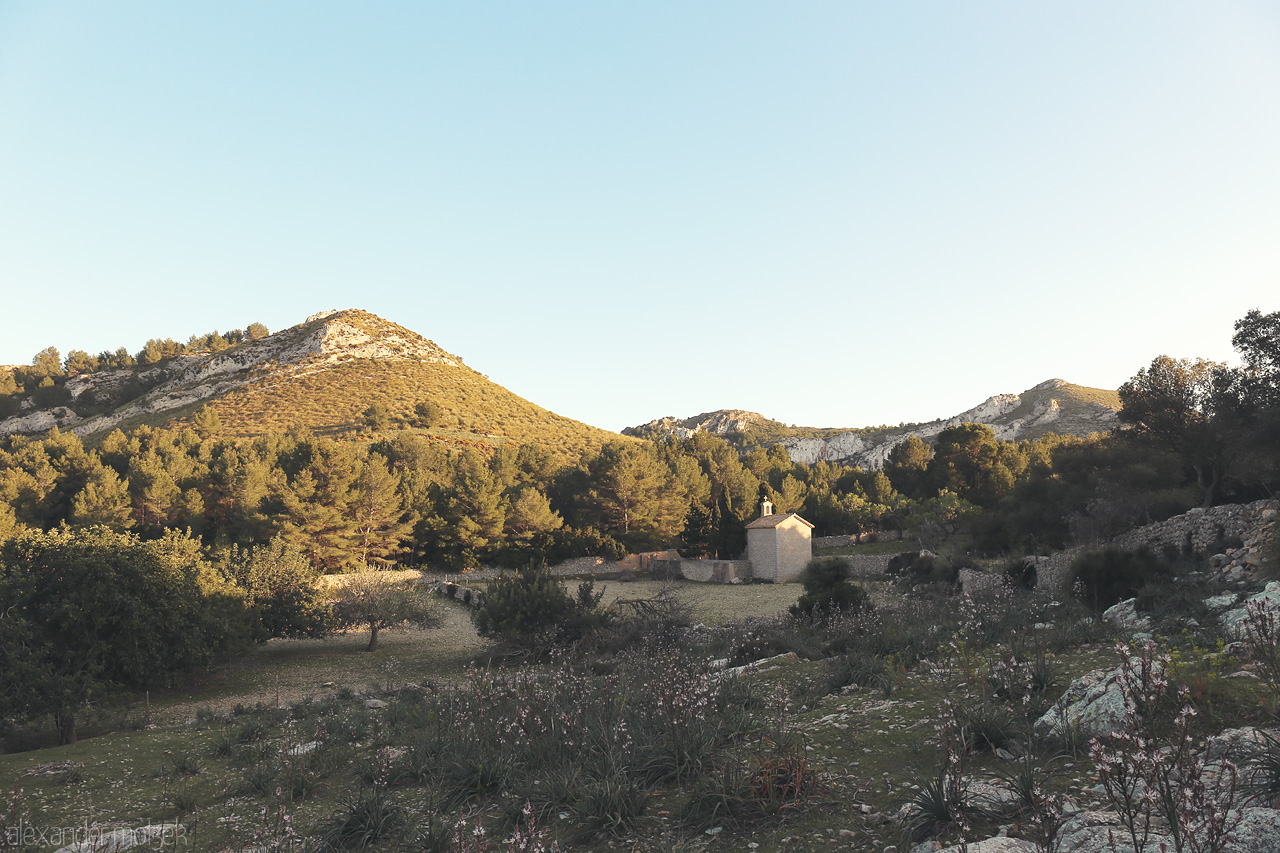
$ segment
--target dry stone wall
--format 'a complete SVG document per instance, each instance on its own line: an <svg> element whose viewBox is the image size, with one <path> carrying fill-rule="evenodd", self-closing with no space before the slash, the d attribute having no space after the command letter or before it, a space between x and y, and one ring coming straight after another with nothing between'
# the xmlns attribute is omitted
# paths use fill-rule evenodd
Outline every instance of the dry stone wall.
<svg viewBox="0 0 1280 853"><path fill-rule="evenodd" d="M884 575L887 570L890 560L897 555L884 554L880 555L839 555L850 562L852 575L856 577L872 577Z"/></svg>
<svg viewBox="0 0 1280 853"><path fill-rule="evenodd" d="M1210 508L1197 508L1178 516L1133 530L1098 545L1072 548L1045 558L1037 558L1037 586L1043 589L1060 590L1072 561L1081 554L1104 547L1131 549L1146 545L1157 550L1167 546L1183 551L1189 550L1210 554L1219 569L1242 576L1258 569L1269 549L1274 548L1277 532L1277 520L1280 516L1280 501L1263 500L1247 504L1226 505ZM1241 539L1244 545L1218 556L1216 547L1224 539Z"/></svg>
<svg viewBox="0 0 1280 853"><path fill-rule="evenodd" d="M683 578L691 581L713 583L741 583L752 579L752 563L746 560L713 560L672 559L651 561L649 567L654 577L665 578Z"/></svg>

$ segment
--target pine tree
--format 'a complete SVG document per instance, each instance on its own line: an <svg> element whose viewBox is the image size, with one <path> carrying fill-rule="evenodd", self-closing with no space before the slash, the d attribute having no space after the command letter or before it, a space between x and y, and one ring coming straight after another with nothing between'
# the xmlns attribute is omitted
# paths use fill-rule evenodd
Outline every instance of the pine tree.
<svg viewBox="0 0 1280 853"><path fill-rule="evenodd" d="M134 522L140 526L155 529L166 527L170 522L174 507L181 494L181 490L153 450L130 459L128 482L132 499Z"/></svg>
<svg viewBox="0 0 1280 853"><path fill-rule="evenodd" d="M118 531L130 528L134 523L128 485L127 481L120 478L112 468L102 466L94 472L85 486L72 500L71 519L73 524L84 526L100 524Z"/></svg>
<svg viewBox="0 0 1280 853"><path fill-rule="evenodd" d="M354 524L353 537L354 552L360 563L371 565L389 565L406 550L405 540L409 538L418 519L417 515L407 510L397 477L390 473L382 457L372 453L364 464L360 474L354 484L348 505L349 515Z"/></svg>
<svg viewBox="0 0 1280 853"><path fill-rule="evenodd" d="M514 545L527 546L539 534L561 529L564 523L562 517L551 508L548 498L534 487L526 485L518 488L509 503L510 508L506 515L506 532L508 540Z"/></svg>
<svg viewBox="0 0 1280 853"><path fill-rule="evenodd" d="M207 440L220 434L223 426L217 411L211 406L206 405L197 412L192 422L193 428L201 439Z"/></svg>

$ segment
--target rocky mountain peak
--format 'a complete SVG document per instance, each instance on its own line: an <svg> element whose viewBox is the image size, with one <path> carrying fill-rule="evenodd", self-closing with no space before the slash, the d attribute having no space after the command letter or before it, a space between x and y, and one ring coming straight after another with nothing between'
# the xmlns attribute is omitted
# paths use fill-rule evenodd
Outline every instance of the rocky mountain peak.
<svg viewBox="0 0 1280 853"><path fill-rule="evenodd" d="M148 367L100 371L71 378L65 384L71 398L70 405L30 412L0 423L0 432L30 432L57 426L70 427L81 436L107 430L133 418L177 409L232 392L268 375L275 381L289 381L357 360L408 361L465 369L462 359L406 328L360 309L318 311L302 323L259 339L247 341L216 353L187 353ZM82 420L75 410L77 401L115 397L121 387L139 382L150 390L109 414Z"/></svg>
<svg viewBox="0 0 1280 853"><path fill-rule="evenodd" d="M906 426L854 429L789 427L752 411L722 410L680 420L667 416L627 430L623 433L648 438L661 438L670 434L683 439L702 431L716 434L753 433L754 442L784 445L792 461L810 463L828 461L875 470L883 467L893 446L912 434L929 441L947 428L968 422L988 425L1000 440L1032 439L1051 432L1082 435L1109 429L1117 422L1118 397L1115 391L1086 388L1055 378L1036 385L1020 394L996 394L961 414L927 423Z"/></svg>

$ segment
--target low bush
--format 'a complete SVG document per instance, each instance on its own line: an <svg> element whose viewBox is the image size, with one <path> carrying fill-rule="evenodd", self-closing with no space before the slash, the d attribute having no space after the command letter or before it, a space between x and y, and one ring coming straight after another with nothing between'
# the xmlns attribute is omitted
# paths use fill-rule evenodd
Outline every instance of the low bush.
<svg viewBox="0 0 1280 853"><path fill-rule="evenodd" d="M482 636L493 637L506 644L524 646L565 644L582 639L609 622L611 614L599 607L604 590L596 591L592 580L583 581L578 587L575 595L570 595L562 581L551 573L545 565L535 564L513 574L504 574L490 583L485 593L484 605L472 615L477 630Z"/></svg>
<svg viewBox="0 0 1280 853"><path fill-rule="evenodd" d="M363 794L352 800L348 800L333 816L321 838L321 849L332 850L361 849L380 840L395 836L408 824L407 816L403 808L389 800L384 793L377 791L370 794Z"/></svg>
<svg viewBox="0 0 1280 853"><path fill-rule="evenodd" d="M838 557L812 558L802 571L800 577L804 590L797 603L790 608L793 615L823 616L838 612L856 612L870 605L868 594L865 589L849 580L852 569L849 559Z"/></svg>
<svg viewBox="0 0 1280 853"><path fill-rule="evenodd" d="M902 553L891 559L886 568L886 574L898 577L903 585L909 586L937 583L954 584L958 578L960 566L955 561L928 551Z"/></svg>
<svg viewBox="0 0 1280 853"><path fill-rule="evenodd" d="M1070 566L1068 578L1078 597L1098 609L1105 609L1121 601L1135 596L1146 585L1155 581L1170 578L1173 574L1173 565L1146 546L1131 550L1110 548L1084 554L1076 558Z"/></svg>
<svg viewBox="0 0 1280 853"><path fill-rule="evenodd" d="M979 704L971 706L962 706L957 711L957 716L963 727L963 735L966 747L973 752L994 752L998 750L1014 751L1021 736L1017 723L1010 712L1003 708L990 704Z"/></svg>
<svg viewBox="0 0 1280 853"><path fill-rule="evenodd" d="M886 698L892 694L894 683L885 658L878 655L859 652L840 656L828 662L827 692L836 692L850 685L856 685L860 687L873 687L881 691Z"/></svg>

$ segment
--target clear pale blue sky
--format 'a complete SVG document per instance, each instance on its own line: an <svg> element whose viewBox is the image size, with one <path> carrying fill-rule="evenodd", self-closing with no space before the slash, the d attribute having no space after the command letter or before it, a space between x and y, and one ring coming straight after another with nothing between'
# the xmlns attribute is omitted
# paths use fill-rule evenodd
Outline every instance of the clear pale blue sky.
<svg viewBox="0 0 1280 853"><path fill-rule="evenodd" d="M44 346L95 351L263 322L276 331L327 307L362 307L424 334L513 391L557 412L607 428L734 406L806 426L857 426L949 416L995 393L1020 391L1051 377L1113 389L1159 354L1231 359L1231 324L1249 309L1280 310L1280 4L1273 2L637 2L15 2L0 0L0 363L26 363Z"/></svg>

